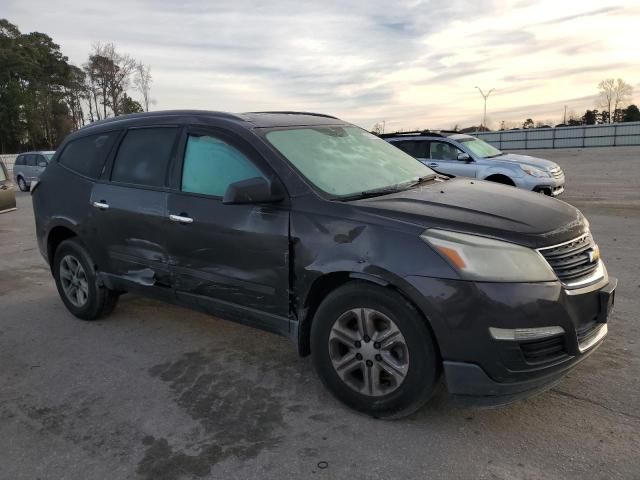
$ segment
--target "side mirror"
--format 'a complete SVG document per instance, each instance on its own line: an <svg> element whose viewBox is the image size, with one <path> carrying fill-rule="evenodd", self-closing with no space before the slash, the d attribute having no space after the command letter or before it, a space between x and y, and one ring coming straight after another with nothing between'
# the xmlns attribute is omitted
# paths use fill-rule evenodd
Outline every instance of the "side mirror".
<svg viewBox="0 0 640 480"><path fill-rule="evenodd" d="M46 161L43 161L39 162L38 166L41 167L45 168L49 165L48 164Z"/></svg>
<svg viewBox="0 0 640 480"><path fill-rule="evenodd" d="M465 152L462 152L458 154L457 159L460 161L464 161L468 163L472 161L469 154Z"/></svg>
<svg viewBox="0 0 640 480"><path fill-rule="evenodd" d="M223 197L223 204L243 204L274 203L284 200L284 194L282 188L278 182L274 181L269 181L262 177L255 177L230 184Z"/></svg>

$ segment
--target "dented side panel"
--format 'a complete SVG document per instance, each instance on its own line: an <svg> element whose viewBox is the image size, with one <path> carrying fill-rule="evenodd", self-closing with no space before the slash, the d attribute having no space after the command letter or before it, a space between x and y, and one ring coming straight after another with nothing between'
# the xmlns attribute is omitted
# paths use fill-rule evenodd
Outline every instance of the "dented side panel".
<svg viewBox="0 0 640 480"><path fill-rule="evenodd" d="M291 227L292 243L295 261L293 290L297 307L303 309L310 291L315 281L324 275L339 272L361 274L373 280L377 279L398 287L403 283L403 277L410 275L420 275L451 278L457 278L456 272L419 238L422 228L407 224L400 228L391 225L384 219L363 213L347 203L331 202L331 210L317 208L323 205L308 197L299 197L295 202L292 211Z"/></svg>
<svg viewBox="0 0 640 480"><path fill-rule="evenodd" d="M169 211L192 218L194 222L186 225L174 223L165 230L165 237L169 239L171 255L168 262L175 274L174 285L176 291L261 311L271 315L288 317L289 266L288 262L289 248L288 236L289 228L289 208L284 205L224 205L220 199L175 192L169 195Z"/></svg>
<svg viewBox="0 0 640 480"><path fill-rule="evenodd" d="M163 191L124 186L112 184L96 183L93 188L88 208L89 212L89 233L97 250L101 250L98 259L105 259L99 263L106 272L122 277L128 281L141 286L160 285L171 285L171 280L168 265L168 246L165 232L169 222L167 216L167 193ZM93 206L93 202L105 203L109 205L109 209L100 209Z"/></svg>

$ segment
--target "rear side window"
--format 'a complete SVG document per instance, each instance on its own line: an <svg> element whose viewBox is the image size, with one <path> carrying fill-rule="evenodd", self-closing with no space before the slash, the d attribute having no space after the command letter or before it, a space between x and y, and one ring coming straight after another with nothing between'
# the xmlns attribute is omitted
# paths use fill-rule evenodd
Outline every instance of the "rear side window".
<svg viewBox="0 0 640 480"><path fill-rule="evenodd" d="M31 154L26 156L26 165L29 166L36 166L37 164L37 155L33 154Z"/></svg>
<svg viewBox="0 0 640 480"><path fill-rule="evenodd" d="M21 155L16 158L15 165L23 165L24 163L24 156Z"/></svg>
<svg viewBox="0 0 640 480"><path fill-rule="evenodd" d="M147 128L133 129L128 132L120 145L115 161L111 179L115 182L119 182L156 187L164 186L167 169L171 156L178 129L173 127L157 127L155 128Z"/></svg>
<svg viewBox="0 0 640 480"><path fill-rule="evenodd" d="M223 196L230 184L243 180L263 176L254 164L243 154L237 149L221 140L211 136L193 136L189 135L185 153L182 178L182 191L217 196Z"/></svg>
<svg viewBox="0 0 640 480"><path fill-rule="evenodd" d="M71 141L65 148L58 160L59 163L72 170L80 174L93 178L98 178L102 171L107 156L119 132L113 131L100 134L87 136Z"/></svg>
<svg viewBox="0 0 640 480"><path fill-rule="evenodd" d="M416 158L428 158L427 150L428 142L422 141L402 141L398 142L393 142L393 145L399 148L408 154Z"/></svg>
<svg viewBox="0 0 640 480"><path fill-rule="evenodd" d="M456 147L447 143L441 142L431 142L430 154L429 158L433 159L442 160L457 160L458 154L462 152Z"/></svg>

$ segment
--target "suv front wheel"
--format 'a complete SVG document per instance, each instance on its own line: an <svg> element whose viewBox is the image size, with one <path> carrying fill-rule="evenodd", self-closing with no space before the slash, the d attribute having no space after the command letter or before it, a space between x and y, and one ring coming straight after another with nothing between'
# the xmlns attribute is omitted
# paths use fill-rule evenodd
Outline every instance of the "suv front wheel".
<svg viewBox="0 0 640 480"><path fill-rule="evenodd" d="M314 366L324 384L339 399L356 410L378 418L397 418L408 415L419 409L432 396L441 368L434 340L424 320L412 305L400 295L390 289L361 282L353 282L342 287L329 294L319 307L313 320L311 332L311 348Z"/></svg>
<svg viewBox="0 0 640 480"><path fill-rule="evenodd" d="M70 239L62 242L56 250L54 257L53 272L59 294L68 310L77 317L86 320L96 320L109 314L115 306L119 296L118 292L109 289L99 283L94 264L85 248L78 239Z"/></svg>
<svg viewBox="0 0 640 480"><path fill-rule="evenodd" d="M17 181L20 191L25 192L29 191L29 187L23 177L19 176Z"/></svg>

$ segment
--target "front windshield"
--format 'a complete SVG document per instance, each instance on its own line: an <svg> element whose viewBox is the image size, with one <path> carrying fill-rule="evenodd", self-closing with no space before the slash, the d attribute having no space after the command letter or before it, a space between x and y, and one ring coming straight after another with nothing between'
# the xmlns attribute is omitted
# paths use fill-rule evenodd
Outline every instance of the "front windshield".
<svg viewBox="0 0 640 480"><path fill-rule="evenodd" d="M466 138L462 139L455 139L462 143L475 155L479 157L486 158L494 157L502 154L503 152L486 142L480 139L476 138Z"/></svg>
<svg viewBox="0 0 640 480"><path fill-rule="evenodd" d="M268 141L311 182L317 187L325 192L335 196L348 196L369 191L397 187L414 183L423 178L436 176L434 172L418 161L387 142L357 127L323 126L276 130L265 134Z"/></svg>
<svg viewBox="0 0 640 480"><path fill-rule="evenodd" d="M54 155L54 153L45 153L44 155L48 162L49 161L50 161Z"/></svg>

